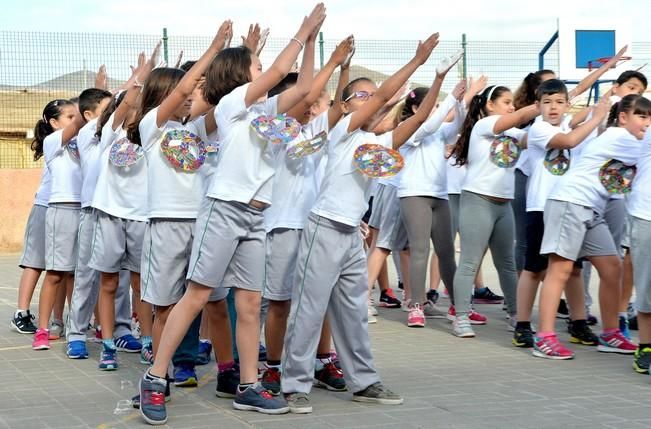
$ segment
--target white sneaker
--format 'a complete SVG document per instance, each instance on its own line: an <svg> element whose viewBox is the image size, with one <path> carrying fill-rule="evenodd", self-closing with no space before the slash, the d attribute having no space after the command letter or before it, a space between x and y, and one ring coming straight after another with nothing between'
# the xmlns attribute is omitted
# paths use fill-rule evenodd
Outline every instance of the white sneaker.
<svg viewBox="0 0 651 429"><path fill-rule="evenodd" d="M426 318L430 318L445 319L447 316L448 311L438 306L430 301L428 301L423 307L423 313Z"/></svg>
<svg viewBox="0 0 651 429"><path fill-rule="evenodd" d="M470 338L475 337L475 333L472 328L470 321L467 315L462 315L460 316L456 316L453 322L453 335L462 338Z"/></svg>
<svg viewBox="0 0 651 429"><path fill-rule="evenodd" d="M377 323L377 317L376 319L377 311L374 306L373 307L369 305L368 310L368 315L367 313L368 319L368 324L373 324ZM373 310L375 310L375 315L373 311Z"/></svg>
<svg viewBox="0 0 651 429"><path fill-rule="evenodd" d="M403 300L401 307L401 310L405 312L409 312L410 311L409 307L411 306L411 299L407 299L409 300Z"/></svg>

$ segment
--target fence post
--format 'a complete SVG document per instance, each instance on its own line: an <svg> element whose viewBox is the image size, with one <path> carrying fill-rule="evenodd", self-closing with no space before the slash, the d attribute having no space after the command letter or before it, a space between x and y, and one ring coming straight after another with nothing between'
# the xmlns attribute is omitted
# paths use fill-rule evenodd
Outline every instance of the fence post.
<svg viewBox="0 0 651 429"><path fill-rule="evenodd" d="M467 40L466 35L464 32L462 35L462 42L461 44L463 52L462 65L463 70L462 71L462 76L464 80L467 79L467 53L466 49L467 45Z"/></svg>
<svg viewBox="0 0 651 429"><path fill-rule="evenodd" d="M168 58L168 37L167 28L163 28L163 39L162 37L163 43L163 54L164 62L168 65L169 65Z"/></svg>
<svg viewBox="0 0 651 429"><path fill-rule="evenodd" d="M324 64L324 42L323 33L321 30L319 33L319 41L320 61L320 68L323 68Z"/></svg>

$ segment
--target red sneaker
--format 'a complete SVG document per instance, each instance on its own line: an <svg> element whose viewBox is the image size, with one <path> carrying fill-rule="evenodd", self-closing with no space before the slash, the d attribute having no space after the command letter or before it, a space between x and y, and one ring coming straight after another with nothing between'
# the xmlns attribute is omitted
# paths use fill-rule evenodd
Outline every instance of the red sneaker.
<svg viewBox="0 0 651 429"><path fill-rule="evenodd" d="M625 336L623 336L620 330L608 334L602 333L599 336L599 344L596 349L601 352L625 354L633 354L637 349L637 345L628 340Z"/></svg>
<svg viewBox="0 0 651 429"><path fill-rule="evenodd" d="M46 329L39 328L34 335L34 339L32 345L33 350L50 350L49 337L49 331Z"/></svg>
<svg viewBox="0 0 651 429"><path fill-rule="evenodd" d="M487 317L471 309L468 315L469 320L472 325L485 325L487 322ZM451 321L455 321L456 313L455 306L451 305L448 312L447 319Z"/></svg>
<svg viewBox="0 0 651 429"><path fill-rule="evenodd" d="M422 309L419 304L415 304L409 308L407 323L407 327L425 327L425 317Z"/></svg>
<svg viewBox="0 0 651 429"><path fill-rule="evenodd" d="M556 335L552 335L545 337L534 337L534 343L533 356L538 357L555 360L566 360L574 358L574 353L559 342Z"/></svg>

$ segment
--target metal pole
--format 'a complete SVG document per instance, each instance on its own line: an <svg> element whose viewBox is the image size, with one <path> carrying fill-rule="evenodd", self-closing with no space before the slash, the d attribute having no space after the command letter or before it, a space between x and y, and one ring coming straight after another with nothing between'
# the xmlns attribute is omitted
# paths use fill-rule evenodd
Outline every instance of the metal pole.
<svg viewBox="0 0 651 429"><path fill-rule="evenodd" d="M461 44L463 52L462 65L463 70L462 71L462 75L463 79L467 79L467 50L466 52L467 44L467 40L466 35L464 32L462 35L462 42Z"/></svg>
<svg viewBox="0 0 651 429"><path fill-rule="evenodd" d="M319 32L319 41L320 61L320 68L323 68L324 64L324 43L323 32Z"/></svg>
<svg viewBox="0 0 651 429"><path fill-rule="evenodd" d="M168 56L168 37L167 28L163 28L163 54L164 62L168 65L169 65Z"/></svg>

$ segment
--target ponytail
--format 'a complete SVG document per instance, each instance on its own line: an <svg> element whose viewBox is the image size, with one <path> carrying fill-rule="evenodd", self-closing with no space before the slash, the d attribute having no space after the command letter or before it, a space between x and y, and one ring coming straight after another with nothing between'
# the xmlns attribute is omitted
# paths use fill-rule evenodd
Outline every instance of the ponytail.
<svg viewBox="0 0 651 429"><path fill-rule="evenodd" d="M606 126L607 127L618 126L618 111L620 106L620 102L616 102L611 108L607 119Z"/></svg>
<svg viewBox="0 0 651 429"><path fill-rule="evenodd" d="M629 94L621 99L620 101L612 106L607 121L607 127L615 126L619 126L618 120L620 113L631 113L641 115L651 115L651 100L648 99L638 94Z"/></svg>
<svg viewBox="0 0 651 429"><path fill-rule="evenodd" d="M63 99L51 100L44 108L42 116L35 125L34 130L34 138L31 144L31 149L34 153L34 161L38 161L43 155L43 144L46 137L55 131L50 122L51 119L58 119L61 114L62 107L75 104L69 100Z"/></svg>

